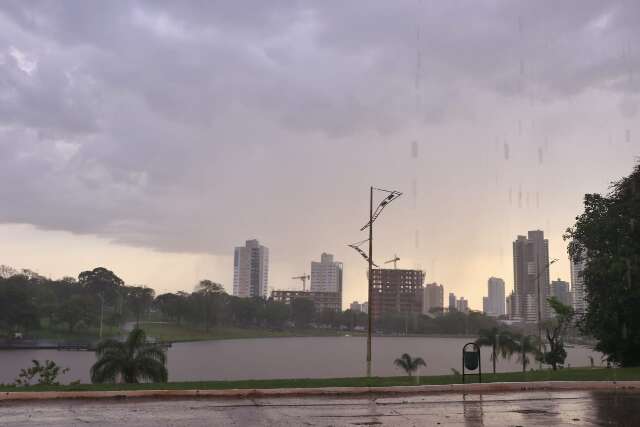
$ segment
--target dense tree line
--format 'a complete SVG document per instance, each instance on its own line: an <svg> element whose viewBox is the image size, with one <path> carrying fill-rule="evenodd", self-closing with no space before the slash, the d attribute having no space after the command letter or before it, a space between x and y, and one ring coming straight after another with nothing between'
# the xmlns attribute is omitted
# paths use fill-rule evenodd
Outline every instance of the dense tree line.
<svg viewBox="0 0 640 427"><path fill-rule="evenodd" d="M577 217L574 227L568 229L565 238L570 241L569 248L570 257L586 261L584 277L586 291L587 309L580 322L583 332L596 338L598 342L596 348L607 356L609 361L624 366L640 366L640 311L636 310L640 303L640 164L637 164L631 174L612 184L609 195L587 194L584 199L584 213Z"/></svg>
<svg viewBox="0 0 640 427"><path fill-rule="evenodd" d="M147 314L151 308L155 295L152 289L142 286L126 286L123 280L111 271L101 267L80 273L78 278L66 277L59 280L51 280L30 272L26 275L24 270L11 275L7 274L0 278L0 330L7 334L15 331L28 332L46 327L52 329L66 329L70 334L80 329L98 329L101 316L105 326L120 326L127 319L139 320ZM10 270L5 267L2 271L6 272Z"/></svg>
<svg viewBox="0 0 640 427"><path fill-rule="evenodd" d="M77 279L69 277L58 280L47 279L34 273L15 272L0 280L0 331L6 335L14 331L28 332L43 328L64 330L69 333L97 331L101 315L105 326L120 327L126 321L140 321L152 318L207 331L217 327L263 328L273 330L319 328L328 328L349 331L365 331L367 323L367 314L350 310L338 312L329 309L317 310L312 300L303 298L295 299L290 305L263 298L241 298L228 295L220 284L207 280L198 283L192 292L165 293L157 296L151 288L140 286L128 286L113 271L100 267L80 273ZM476 312L468 314L453 312L435 316L387 314L374 323L376 333L397 334L475 334L481 329L495 326L495 320Z"/></svg>

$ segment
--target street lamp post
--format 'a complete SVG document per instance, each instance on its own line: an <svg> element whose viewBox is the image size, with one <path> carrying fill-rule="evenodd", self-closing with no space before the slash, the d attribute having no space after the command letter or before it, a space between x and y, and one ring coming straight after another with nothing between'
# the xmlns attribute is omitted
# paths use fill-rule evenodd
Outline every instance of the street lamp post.
<svg viewBox="0 0 640 427"><path fill-rule="evenodd" d="M370 213L368 223L363 226L360 231L364 231L368 226L369 230L369 238L360 242L348 245L359 253L364 258L368 261L368 327L367 340L366 363L366 369L367 377L371 377L372 369L372 350L371 346L372 340L372 330L373 324L372 320L373 314L373 267L378 265L373 263L372 252L373 254L373 224L382 211L389 203L402 195L402 193L394 190L386 190L370 186ZM388 193L388 195L380 202L375 210L373 208L373 196L374 190ZM368 241L369 246L367 255L359 246Z"/></svg>
<svg viewBox="0 0 640 427"><path fill-rule="evenodd" d="M373 236L373 188L371 185L370 190L370 206L369 229L369 234L368 279L368 331L367 340L366 369L367 377L371 377L372 370L371 361L371 351L372 329L372 307L373 309L372 300L373 291L372 280L372 273L373 267L372 256L373 244L372 246Z"/></svg>

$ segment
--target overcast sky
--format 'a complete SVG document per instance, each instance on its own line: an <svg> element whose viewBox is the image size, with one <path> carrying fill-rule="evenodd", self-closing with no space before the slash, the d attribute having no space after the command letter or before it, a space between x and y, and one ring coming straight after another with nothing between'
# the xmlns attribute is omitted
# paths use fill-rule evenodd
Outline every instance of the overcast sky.
<svg viewBox="0 0 640 427"><path fill-rule="evenodd" d="M112 269L130 284L144 284L162 291L191 290L199 278L220 281L231 292L233 247L255 237L271 249L271 287L282 289L302 286L290 277L310 270L309 262L326 250L345 263L344 304L366 298L366 262L345 245L366 238L358 229L367 221L369 184L405 192L376 222L375 261L381 263L398 253L401 267L425 269L428 282L438 281L480 310L488 276L504 277L509 290L513 284L511 242L529 229L543 229L550 240L550 255L562 261L552 266L552 277L570 278L563 232L580 212L584 193L606 191L610 182L629 173L640 151L640 1L336 1L316 2L294 1L126 1L0 1L0 262L57 278L101 265Z"/></svg>

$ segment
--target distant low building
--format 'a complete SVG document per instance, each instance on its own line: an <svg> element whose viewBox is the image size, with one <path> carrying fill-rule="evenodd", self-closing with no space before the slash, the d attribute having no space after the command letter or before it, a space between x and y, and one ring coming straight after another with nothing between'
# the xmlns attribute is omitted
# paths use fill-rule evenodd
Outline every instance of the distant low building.
<svg viewBox="0 0 640 427"><path fill-rule="evenodd" d="M284 303L290 305L293 300L299 298L305 298L312 299L311 292L307 291L295 290L272 290L271 295L271 299L276 302Z"/></svg>
<svg viewBox="0 0 640 427"><path fill-rule="evenodd" d="M362 312L362 304L361 304L357 301L355 301L350 304L350 310L356 312Z"/></svg>
<svg viewBox="0 0 640 427"><path fill-rule="evenodd" d="M367 313L367 315L369 310L369 306L368 302L363 302L361 305L361 309L363 313Z"/></svg>
<svg viewBox="0 0 640 427"><path fill-rule="evenodd" d="M328 309L336 311L341 311L341 294L334 292L316 292L296 290L273 290L271 294L272 301L281 302L290 305L293 300L299 298L306 298L312 300L316 311L323 311L324 309Z"/></svg>

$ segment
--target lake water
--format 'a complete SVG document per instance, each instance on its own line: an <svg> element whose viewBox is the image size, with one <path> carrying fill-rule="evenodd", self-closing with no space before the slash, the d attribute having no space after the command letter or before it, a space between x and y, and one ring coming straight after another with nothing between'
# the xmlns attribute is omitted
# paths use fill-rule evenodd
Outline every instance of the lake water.
<svg viewBox="0 0 640 427"><path fill-rule="evenodd" d="M168 350L169 381L290 378L349 377L365 376L366 337L297 337L293 338L269 338L208 341L175 344ZM403 375L392 362L404 352L424 358L427 364L427 368L421 368L420 375L450 374L452 368L461 370L461 347L471 339L466 338L406 337L373 337L373 374L377 376ZM93 352L46 350L0 350L0 383L13 382L21 368L29 366L32 359L44 360L49 359L70 370L64 377L64 382L79 380L89 383L89 371L96 358ZM601 355L588 348L575 346L567 349L567 363L574 367L589 366L590 354L599 365ZM511 360L498 359L497 371L512 371L521 369L514 356ZM482 372L491 372L490 349L486 346L482 351Z"/></svg>

